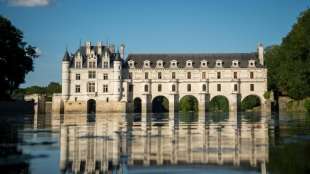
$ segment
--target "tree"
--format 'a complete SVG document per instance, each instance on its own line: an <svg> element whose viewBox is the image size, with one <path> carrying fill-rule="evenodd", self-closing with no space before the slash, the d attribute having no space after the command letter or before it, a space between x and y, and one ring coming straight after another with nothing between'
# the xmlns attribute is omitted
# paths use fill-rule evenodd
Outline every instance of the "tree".
<svg viewBox="0 0 310 174"><path fill-rule="evenodd" d="M297 23L293 25L292 29L287 36L283 38L281 45L277 46L270 47L269 49L266 49L266 64L268 68L268 77L269 89L273 90L281 95L286 95L292 98L297 99L302 99L310 95L310 9L309 9L300 14Z"/></svg>
<svg viewBox="0 0 310 174"><path fill-rule="evenodd" d="M180 108L179 108L181 112L197 112L198 110L198 102L196 98L192 96L184 96L180 101L180 105L179 103Z"/></svg>
<svg viewBox="0 0 310 174"><path fill-rule="evenodd" d="M18 88L20 84L24 82L25 78L25 75L29 72L33 70L33 59L38 57L35 50L35 47L32 46L23 41L23 33L18 29L13 26L9 20L1 16L0 17L0 100L5 100L9 99L13 91Z"/></svg>

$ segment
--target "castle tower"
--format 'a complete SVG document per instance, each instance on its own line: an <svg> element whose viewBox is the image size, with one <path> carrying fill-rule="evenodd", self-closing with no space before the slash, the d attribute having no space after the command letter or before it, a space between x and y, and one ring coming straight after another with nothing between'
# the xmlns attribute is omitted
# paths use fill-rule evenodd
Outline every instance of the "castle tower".
<svg viewBox="0 0 310 174"><path fill-rule="evenodd" d="M259 44L257 50L258 54L259 62L261 65L264 65L264 48L262 44Z"/></svg>
<svg viewBox="0 0 310 174"><path fill-rule="evenodd" d="M62 96L64 100L68 100L70 94L69 83L69 71L70 57L68 51L66 50L65 54L62 61Z"/></svg>
<svg viewBox="0 0 310 174"><path fill-rule="evenodd" d="M120 101L121 99L122 93L121 95L122 86L121 88L122 79L121 75L122 67L122 62L120 57L120 53L118 51L116 54L115 52L115 57L113 70L113 74L114 80L113 78L114 86L113 84L114 88L113 93L115 98L113 99L116 101Z"/></svg>

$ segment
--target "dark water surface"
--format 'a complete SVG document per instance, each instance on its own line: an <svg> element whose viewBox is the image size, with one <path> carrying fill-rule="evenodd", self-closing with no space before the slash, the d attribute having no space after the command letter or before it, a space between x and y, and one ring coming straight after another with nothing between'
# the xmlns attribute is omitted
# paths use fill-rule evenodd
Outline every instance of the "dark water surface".
<svg viewBox="0 0 310 174"><path fill-rule="evenodd" d="M263 115L259 113L227 113L221 114L217 113L207 114L170 114L115 114L93 115L25 115L11 116L0 115L0 173L124 173L176 173L180 174L192 173L310 173L310 115L301 113L284 113L277 115Z"/></svg>

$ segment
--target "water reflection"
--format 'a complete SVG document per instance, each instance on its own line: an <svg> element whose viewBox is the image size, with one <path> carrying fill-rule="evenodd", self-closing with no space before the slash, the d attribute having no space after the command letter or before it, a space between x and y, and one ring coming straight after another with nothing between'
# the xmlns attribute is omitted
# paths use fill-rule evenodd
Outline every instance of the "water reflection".
<svg viewBox="0 0 310 174"><path fill-rule="evenodd" d="M81 172L94 173L94 172L105 173L116 171L120 173L126 173L132 170L137 171L142 170L147 172L147 169L153 167L166 167L166 171L173 170L172 166L198 166L213 165L217 166L221 165L230 166L266 173L266 169L265 165L268 161L268 121L268 117L241 115L236 113L222 114L210 114L205 116L204 114L178 114L170 113L166 115L155 115L149 114L137 115L111 114L91 116L83 115L65 115L59 119L60 125L56 121L53 125L60 126L60 168L63 173L77 173Z"/></svg>

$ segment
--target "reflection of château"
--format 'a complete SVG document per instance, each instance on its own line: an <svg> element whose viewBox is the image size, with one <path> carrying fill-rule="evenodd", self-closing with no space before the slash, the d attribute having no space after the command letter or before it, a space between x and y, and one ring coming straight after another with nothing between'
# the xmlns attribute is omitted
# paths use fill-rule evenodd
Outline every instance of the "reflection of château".
<svg viewBox="0 0 310 174"><path fill-rule="evenodd" d="M171 120L166 122L153 122L148 116L144 115L141 122L134 122L127 117L116 115L111 116L97 115L96 122L88 124L85 116L78 117L75 115L66 115L61 126L61 149L60 166L63 171L81 172L110 171L116 168L120 170L128 166L130 168L150 166L191 165L202 165L207 164L222 165L224 164L238 166L242 164L246 164L255 167L264 166L268 159L268 126L266 121L266 117L261 117L260 121L250 123L238 120L236 115L231 114L227 120L219 122L207 122L203 119L199 119L198 122L188 123L183 123L175 120Z"/></svg>

